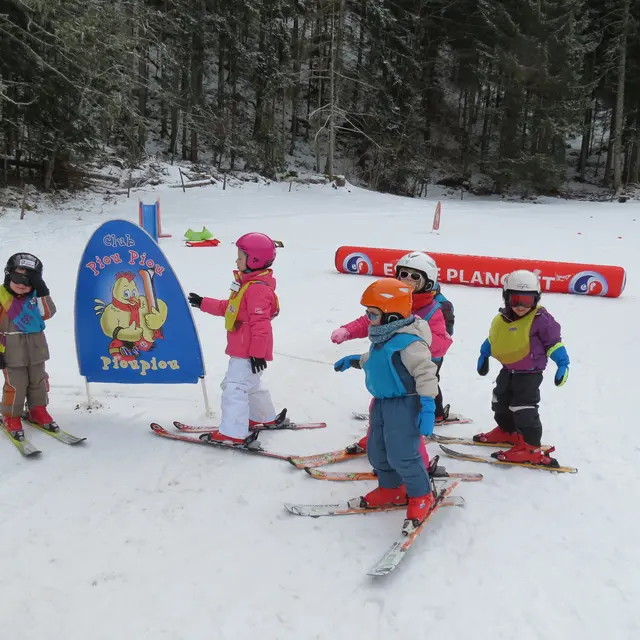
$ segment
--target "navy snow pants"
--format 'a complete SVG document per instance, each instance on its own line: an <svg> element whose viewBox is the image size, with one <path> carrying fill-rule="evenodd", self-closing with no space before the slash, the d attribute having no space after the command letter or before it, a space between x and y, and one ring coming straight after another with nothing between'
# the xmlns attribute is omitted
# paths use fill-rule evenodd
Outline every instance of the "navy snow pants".
<svg viewBox="0 0 640 640"><path fill-rule="evenodd" d="M408 496L413 497L423 496L432 491L427 470L420 452L420 435L418 421L421 406L419 396L413 395L394 398L383 399L375 398L371 408L370 419L371 427L367 444L368 459L377 474L380 486L384 488L393 488L405 484Z"/></svg>

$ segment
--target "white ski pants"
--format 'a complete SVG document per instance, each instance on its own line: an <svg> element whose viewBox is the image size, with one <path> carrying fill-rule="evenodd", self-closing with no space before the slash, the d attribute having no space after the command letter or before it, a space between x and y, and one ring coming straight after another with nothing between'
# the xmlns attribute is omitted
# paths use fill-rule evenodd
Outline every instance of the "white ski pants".
<svg viewBox="0 0 640 640"><path fill-rule="evenodd" d="M231 356L226 374L221 384L222 391L220 433L226 436L237 438L246 438L249 434L249 420L266 423L275 420L276 414L269 391L262 383L261 374L253 374L251 367L251 360Z"/></svg>

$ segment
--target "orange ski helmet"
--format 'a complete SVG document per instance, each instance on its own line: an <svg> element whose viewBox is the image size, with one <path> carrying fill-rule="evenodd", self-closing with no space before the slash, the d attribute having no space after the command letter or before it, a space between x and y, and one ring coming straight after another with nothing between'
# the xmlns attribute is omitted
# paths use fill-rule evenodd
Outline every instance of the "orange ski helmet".
<svg viewBox="0 0 640 640"><path fill-rule="evenodd" d="M394 278L386 278L375 281L364 292L361 299L361 305L368 307L372 307L380 309L386 322L390 322L399 319L406 318L411 314L412 300L412 291L410 287L404 283Z"/></svg>

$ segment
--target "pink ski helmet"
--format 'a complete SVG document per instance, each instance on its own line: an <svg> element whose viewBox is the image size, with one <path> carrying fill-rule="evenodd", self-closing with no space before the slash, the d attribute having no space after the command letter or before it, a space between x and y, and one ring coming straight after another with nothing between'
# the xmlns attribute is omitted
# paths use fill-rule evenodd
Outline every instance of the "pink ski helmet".
<svg viewBox="0 0 640 640"><path fill-rule="evenodd" d="M276 249L274 241L266 235L261 233L253 232L241 236L234 244L247 255L247 267L251 270L262 269L270 267L274 261L276 256Z"/></svg>

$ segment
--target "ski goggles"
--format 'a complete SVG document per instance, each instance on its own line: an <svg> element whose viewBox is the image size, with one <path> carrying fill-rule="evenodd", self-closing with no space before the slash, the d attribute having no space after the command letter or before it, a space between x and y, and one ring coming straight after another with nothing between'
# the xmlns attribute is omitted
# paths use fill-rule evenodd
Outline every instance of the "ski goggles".
<svg viewBox="0 0 640 640"><path fill-rule="evenodd" d="M433 290L435 283L423 275L422 274L401 269L397 274L397 277L401 280L411 280L417 284L419 284L422 279L425 283L421 290L423 292L427 292Z"/></svg>
<svg viewBox="0 0 640 640"><path fill-rule="evenodd" d="M531 308L535 306L536 296L535 294L525 293L520 293L516 294L510 294L508 299L511 307L520 307Z"/></svg>
<svg viewBox="0 0 640 640"><path fill-rule="evenodd" d="M366 317L372 322L380 318L381 318L382 314L381 312L376 312L368 310L365 313Z"/></svg>
<svg viewBox="0 0 640 640"><path fill-rule="evenodd" d="M9 280L15 284L26 286L31 286L31 282L27 273L19 273L14 271L9 274Z"/></svg>
<svg viewBox="0 0 640 640"><path fill-rule="evenodd" d="M400 270L398 273L398 277L401 279L405 280L410 279L416 282L419 282L422 277L421 274L413 272L409 272L405 270Z"/></svg>

